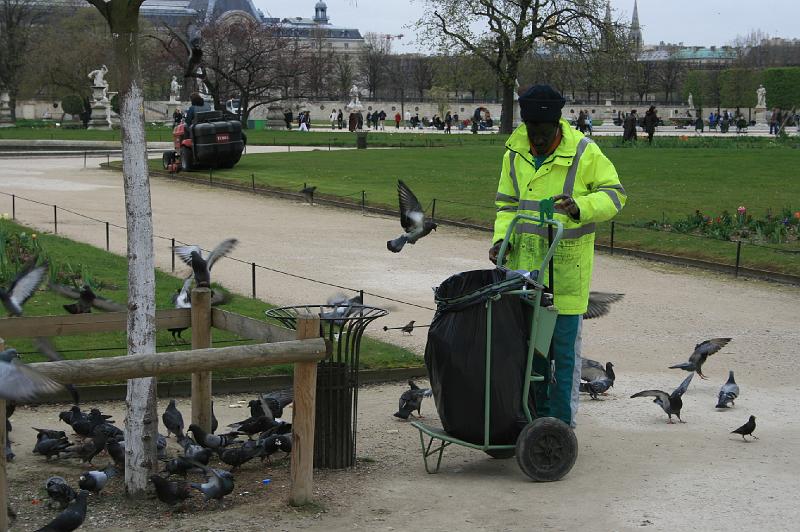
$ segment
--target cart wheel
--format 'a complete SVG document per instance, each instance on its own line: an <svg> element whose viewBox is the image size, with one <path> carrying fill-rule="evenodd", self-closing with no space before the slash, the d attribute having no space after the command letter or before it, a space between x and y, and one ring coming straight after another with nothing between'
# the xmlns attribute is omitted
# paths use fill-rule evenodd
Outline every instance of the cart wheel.
<svg viewBox="0 0 800 532"><path fill-rule="evenodd" d="M551 417L537 419L525 426L518 437L516 445L516 455L518 464L522 471L533 480L538 482L555 481L564 477L572 468L577 458L578 446L576 437L572 429L562 421Z"/></svg>
<svg viewBox="0 0 800 532"><path fill-rule="evenodd" d="M485 452L490 456L495 459L508 459L514 457L515 453L515 449L495 449L493 450L486 450Z"/></svg>
<svg viewBox="0 0 800 532"><path fill-rule="evenodd" d="M192 151L188 147L182 146L181 151L180 160L181 170L188 172L192 170Z"/></svg>

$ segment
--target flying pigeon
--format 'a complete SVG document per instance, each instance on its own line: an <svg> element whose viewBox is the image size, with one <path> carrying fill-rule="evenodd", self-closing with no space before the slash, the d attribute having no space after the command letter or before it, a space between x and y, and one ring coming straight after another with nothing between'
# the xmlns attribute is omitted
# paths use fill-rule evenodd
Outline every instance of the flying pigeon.
<svg viewBox="0 0 800 532"><path fill-rule="evenodd" d="M419 417L421 417L421 405L424 397L430 397L432 394L432 390L428 388L424 389L419 388L413 381L409 380L408 383L410 389L405 391L401 396L399 403L399 409L393 416L403 419L409 419L415 409L418 413Z"/></svg>
<svg viewBox="0 0 800 532"><path fill-rule="evenodd" d="M80 490L73 501L69 503L67 507L51 521L46 525L36 532L68 532L78 529L83 523L86 516L88 491Z"/></svg>
<svg viewBox="0 0 800 532"><path fill-rule="evenodd" d="M672 424L672 415L676 415L680 422L684 423L680 415L681 410L683 405L681 397L686 392L694 374L690 374L682 383L679 387L674 390L671 395L659 390L646 390L632 395L631 398L651 396L655 398L653 402L659 405L669 417L668 423Z"/></svg>
<svg viewBox="0 0 800 532"><path fill-rule="evenodd" d="M702 372L702 367L709 356L717 352L730 342L731 338L713 338L715 339L706 340L695 346L695 351L689 356L689 361L674 365L669 367L669 369L682 369L686 371L696 371L699 376L703 379L708 379Z"/></svg>
<svg viewBox="0 0 800 532"><path fill-rule="evenodd" d="M0 300L8 312L10 316L22 316L22 308L26 301L32 296L44 279L48 270L48 264L44 263L35 267L35 261L30 261L17 275L7 288L0 287Z"/></svg>
<svg viewBox="0 0 800 532"><path fill-rule="evenodd" d="M592 319L601 317L609 313L611 305L623 299L624 294L599 292L598 292L590 292L588 302L587 312L583 314L583 319Z"/></svg>
<svg viewBox="0 0 800 532"><path fill-rule="evenodd" d="M56 349L48 337L35 337L33 341L34 347L51 362L63 360L64 358ZM68 390L72 398L73 403L77 405L80 401L79 393L73 384L66 384L64 387Z"/></svg>
<svg viewBox="0 0 800 532"><path fill-rule="evenodd" d="M398 180L397 186L399 199L400 220L405 233L395 239L387 241L387 249L392 252L397 253L401 251L406 243L414 244L420 239L424 237L437 228L437 224L425 218L423 208L414 194L402 180Z"/></svg>
<svg viewBox="0 0 800 532"><path fill-rule="evenodd" d="M760 439L752 434L756 427L756 420L755 416L751 415L746 423L740 427L730 432L732 434L734 433L742 435L743 440L747 441L745 437L746 435L750 435L755 439Z"/></svg>
<svg viewBox="0 0 800 532"><path fill-rule="evenodd" d="M18 362L19 355L15 349L11 348L0 352L0 399L18 402L28 402L36 400L43 396L59 392L63 389L61 385L28 366Z"/></svg>
<svg viewBox="0 0 800 532"><path fill-rule="evenodd" d="M191 283L193 279L192 274L185 279L181 288L176 290L176 292L172 297L171 302L176 309L186 309L191 308ZM213 290L210 305L215 306L225 304L229 302L232 296L226 291L218 288ZM189 327L169 328L168 330L172 335L174 342L183 341L181 334Z"/></svg>
<svg viewBox="0 0 800 532"><path fill-rule="evenodd" d="M93 307L108 312L126 312L126 306L96 295L88 284L82 285L79 291L68 286L56 283L50 283L49 286L52 291L68 298L78 300L74 303L63 305L63 308L72 314L77 314L90 313Z"/></svg>
<svg viewBox="0 0 800 532"><path fill-rule="evenodd" d="M716 408L729 408L728 403L735 406L734 400L739 396L739 387L734 378L734 372L730 369L728 380L721 388L719 392Z"/></svg>
<svg viewBox="0 0 800 532"><path fill-rule="evenodd" d="M308 186L304 184L304 186L299 192L303 194L304 198L309 204L313 205L313 199L314 193L317 188L316 186Z"/></svg>
<svg viewBox="0 0 800 532"><path fill-rule="evenodd" d="M238 239L230 238L223 241L219 244L204 259L200 247L196 245L180 246L175 247L175 252L183 262L192 267L196 286L201 287L210 287L210 271L217 260L230 253L238 243Z"/></svg>

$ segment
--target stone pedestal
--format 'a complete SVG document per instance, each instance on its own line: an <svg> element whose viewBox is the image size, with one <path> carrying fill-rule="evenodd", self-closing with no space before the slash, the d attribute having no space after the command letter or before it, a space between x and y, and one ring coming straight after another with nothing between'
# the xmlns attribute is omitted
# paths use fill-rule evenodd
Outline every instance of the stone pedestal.
<svg viewBox="0 0 800 532"><path fill-rule="evenodd" d="M754 110L753 120L755 121L757 127L762 127L760 126L768 127L771 112L768 111L766 107L755 107Z"/></svg>
<svg viewBox="0 0 800 532"><path fill-rule="evenodd" d="M11 127L15 125L12 119L12 115L10 107L10 99L9 95L7 91L2 91L0 94L0 127Z"/></svg>
<svg viewBox="0 0 800 532"><path fill-rule="evenodd" d="M284 116L284 110L281 106L275 105L269 105L267 111L265 128L268 129L281 130L286 129L286 124Z"/></svg>

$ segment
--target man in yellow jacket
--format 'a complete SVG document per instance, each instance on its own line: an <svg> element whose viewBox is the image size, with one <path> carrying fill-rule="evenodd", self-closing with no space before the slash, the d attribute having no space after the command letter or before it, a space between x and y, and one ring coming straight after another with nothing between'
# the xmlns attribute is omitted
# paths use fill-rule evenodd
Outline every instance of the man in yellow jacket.
<svg viewBox="0 0 800 532"><path fill-rule="evenodd" d="M534 85L519 98L522 123L507 140L496 200L497 212L489 258L494 262L511 221L518 212L539 217L539 200L551 198L555 199L555 217L563 223L565 231L554 255L554 278L552 283L555 305L559 312L553 340L555 368L554 382L547 387L539 386L536 393L537 416L555 416L574 428L577 409L581 366L580 352L582 316L587 310L594 254L595 223L610 220L622 209L626 201L626 195L613 165L590 139L571 127L560 115L566 100L549 85ZM532 223L519 222L512 236L504 265L511 269L531 270L539 268L548 248L547 227ZM550 377L546 360L536 357L535 370ZM540 278L551 284L546 271L540 273Z"/></svg>

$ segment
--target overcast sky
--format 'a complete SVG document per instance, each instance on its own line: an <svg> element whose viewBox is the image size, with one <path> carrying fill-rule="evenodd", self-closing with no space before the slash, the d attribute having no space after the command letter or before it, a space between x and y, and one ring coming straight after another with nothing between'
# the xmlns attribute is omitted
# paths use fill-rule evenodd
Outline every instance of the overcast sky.
<svg viewBox="0 0 800 532"><path fill-rule="evenodd" d="M800 38L800 0L638 0L638 8L645 44L656 44L661 41L691 45L727 45L738 35L745 35L756 29L775 37ZM326 0L330 20L333 25L358 28L363 33L370 31L393 35L404 34L403 38L395 41L394 49L400 51L429 51L416 43L414 29L407 27L419 17L421 3L410 0ZM280 18L301 16L312 18L317 0L254 0L255 5L267 15ZM612 8L626 21L630 21L634 0L612 0Z"/></svg>

